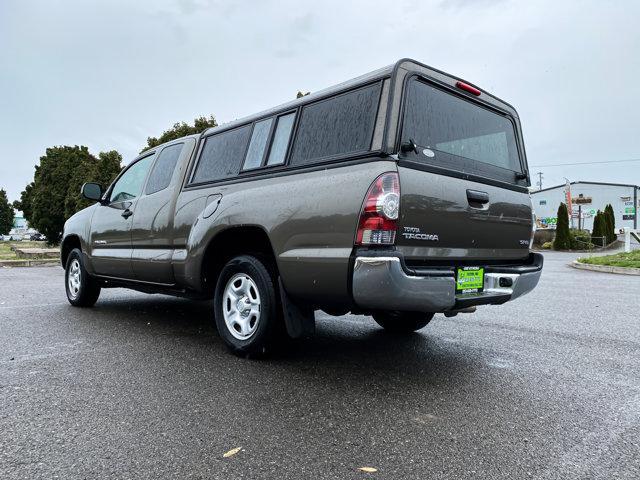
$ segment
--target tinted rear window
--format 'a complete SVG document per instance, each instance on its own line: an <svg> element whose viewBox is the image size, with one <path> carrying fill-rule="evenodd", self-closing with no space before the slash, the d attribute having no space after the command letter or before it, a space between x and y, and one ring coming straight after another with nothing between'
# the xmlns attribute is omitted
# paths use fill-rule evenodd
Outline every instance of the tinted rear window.
<svg viewBox="0 0 640 480"><path fill-rule="evenodd" d="M495 177L501 180L515 181L514 172L521 172L521 167L515 137L514 125L508 117L478 105L418 80L414 80L409 83L405 105L402 142L412 139L419 147L419 155L409 155L410 160L481 175Z"/></svg>
<svg viewBox="0 0 640 480"><path fill-rule="evenodd" d="M251 130L251 126L247 125L207 137L203 148L194 174L191 183L201 183L233 177L239 173L240 167L245 153Z"/></svg>
<svg viewBox="0 0 640 480"><path fill-rule="evenodd" d="M296 165L310 164L333 156L368 151L370 148L380 92L380 84L374 84L303 107L291 158L291 164Z"/></svg>
<svg viewBox="0 0 640 480"><path fill-rule="evenodd" d="M161 151L154 165L148 180L146 190L146 194L151 194L163 190L169 185L175 169L176 165L184 144L180 143L181 144L172 145L165 148Z"/></svg>

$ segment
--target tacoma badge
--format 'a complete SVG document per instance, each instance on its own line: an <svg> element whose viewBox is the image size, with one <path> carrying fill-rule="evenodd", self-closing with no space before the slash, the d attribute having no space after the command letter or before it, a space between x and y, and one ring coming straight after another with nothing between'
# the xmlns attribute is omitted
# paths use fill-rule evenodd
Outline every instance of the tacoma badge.
<svg viewBox="0 0 640 480"><path fill-rule="evenodd" d="M439 241L439 238L437 234L433 234L421 233L420 228L416 227L404 227L404 232L401 234L407 239L419 240L434 241Z"/></svg>

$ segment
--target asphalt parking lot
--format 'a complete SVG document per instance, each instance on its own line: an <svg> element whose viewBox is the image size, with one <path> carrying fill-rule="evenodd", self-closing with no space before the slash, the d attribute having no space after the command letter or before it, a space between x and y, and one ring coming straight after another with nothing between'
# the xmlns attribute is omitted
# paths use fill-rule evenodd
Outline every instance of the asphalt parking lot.
<svg viewBox="0 0 640 480"><path fill-rule="evenodd" d="M150 296L124 290L106 290L94 309L74 309L65 301L62 269L55 267L0 269L0 479L69 478L517 478L640 478L640 278L574 270L565 266L574 255L547 252L543 277L536 291L512 303L449 319L439 315L421 332L403 337L384 334L368 317L318 315L317 335L266 361L243 360L228 354L211 325L209 304L156 295ZM240 446L239 453L224 459L223 453ZM374 474L357 470L364 465L378 469Z"/></svg>

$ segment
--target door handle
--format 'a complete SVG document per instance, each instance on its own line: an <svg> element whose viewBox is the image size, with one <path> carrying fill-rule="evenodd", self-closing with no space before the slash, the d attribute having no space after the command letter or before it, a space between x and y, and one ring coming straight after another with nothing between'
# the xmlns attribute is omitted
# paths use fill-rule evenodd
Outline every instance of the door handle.
<svg viewBox="0 0 640 480"><path fill-rule="evenodd" d="M489 203L489 195L485 192L468 189L466 191L467 197L469 204L479 204L483 205Z"/></svg>
<svg viewBox="0 0 640 480"><path fill-rule="evenodd" d="M121 215L123 217L126 219L133 215L133 212L127 208L127 209L124 210Z"/></svg>

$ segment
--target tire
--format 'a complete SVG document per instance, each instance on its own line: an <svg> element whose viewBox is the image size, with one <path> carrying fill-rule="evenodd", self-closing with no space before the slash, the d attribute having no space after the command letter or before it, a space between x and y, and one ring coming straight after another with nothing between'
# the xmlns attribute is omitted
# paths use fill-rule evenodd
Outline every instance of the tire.
<svg viewBox="0 0 640 480"><path fill-rule="evenodd" d="M95 304L100 294L101 289L94 278L89 275L84 265L84 260L81 251L75 247L70 253L67 259L65 270L65 284L67 299L71 305L79 307L90 307Z"/></svg>
<svg viewBox="0 0 640 480"><path fill-rule="evenodd" d="M422 329L431 321L434 316L434 313L415 312L406 312L391 311L387 312L379 312L372 315L376 323L389 332L400 333L407 333L416 331Z"/></svg>
<svg viewBox="0 0 640 480"><path fill-rule="evenodd" d="M275 284L275 268L265 260L251 255L242 255L233 258L224 266L217 280L214 299L214 312L217 329L226 346L236 355L256 358L264 355L273 349L282 337L284 325Z"/></svg>

